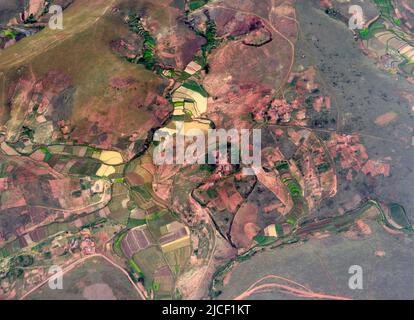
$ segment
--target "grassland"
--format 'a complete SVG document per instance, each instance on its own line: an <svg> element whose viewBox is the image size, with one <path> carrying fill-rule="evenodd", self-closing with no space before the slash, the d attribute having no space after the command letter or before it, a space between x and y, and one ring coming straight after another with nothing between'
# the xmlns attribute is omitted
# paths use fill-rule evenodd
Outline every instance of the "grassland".
<svg viewBox="0 0 414 320"><path fill-rule="evenodd" d="M382 227L371 220L368 224L373 234L352 242L344 233L322 239L317 239L292 246L269 250L251 257L238 265L227 279L227 282L218 298L223 299L232 299L262 277L268 275L279 277L300 283L315 291L358 299L398 299L402 297L413 297L414 293L409 284L412 280L412 274L401 271L410 265L414 260L409 244L401 244L396 237L383 231ZM364 288L369 286L370 290L351 290L348 286L349 275L348 270L352 264L360 265L364 271ZM254 299L295 299L300 298L285 291L276 289L260 290L249 298Z"/></svg>
<svg viewBox="0 0 414 320"><path fill-rule="evenodd" d="M69 300L73 299L77 300L96 299L139 300L140 298L135 289L124 274L115 268L102 258L92 257L79 266L64 275L63 280L63 290L51 290L47 284L45 285L28 297L28 299L39 300L50 300L54 299Z"/></svg>
<svg viewBox="0 0 414 320"><path fill-rule="evenodd" d="M67 120L76 125L76 129L72 134L72 139L79 143L92 144L108 149L114 149L121 142L120 138L138 132L141 138L145 139L149 129L157 123L154 114L145 108L139 109L130 107L138 100L144 100L148 94L159 94L164 81L140 65L133 66L113 52L110 46L112 40L117 39L130 33L127 24L118 16L111 14L110 9L115 2L98 0L86 3L77 1L65 11L65 22L63 31L56 31L46 28L32 37L25 38L14 46L0 53L0 83L6 84L0 92L0 104L5 106L9 98L6 94L10 85L20 77L33 77L37 80L45 78L50 71L56 71L69 77L74 91L73 103ZM121 96L115 93L111 83L113 78L120 79L132 79L137 90L124 91ZM14 114L5 115L1 119L7 119ZM97 129L91 130L95 124ZM13 122L18 122L17 117ZM105 138L100 138L105 133ZM18 74L17 68L21 68ZM118 156L116 162L120 161Z"/></svg>

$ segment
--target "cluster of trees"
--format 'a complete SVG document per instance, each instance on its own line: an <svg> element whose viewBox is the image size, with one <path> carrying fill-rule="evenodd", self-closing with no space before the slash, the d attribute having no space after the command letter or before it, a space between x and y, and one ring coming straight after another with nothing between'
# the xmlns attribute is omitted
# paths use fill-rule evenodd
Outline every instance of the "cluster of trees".
<svg viewBox="0 0 414 320"><path fill-rule="evenodd" d="M140 17L136 14L129 14L128 25L130 30L140 35L144 40L143 53L141 58L137 62L144 65L148 70L153 70L156 65L155 53L155 47L156 43L155 40L147 30L143 26Z"/></svg>
<svg viewBox="0 0 414 320"><path fill-rule="evenodd" d="M207 55L211 53L211 51L219 46L220 42L216 35L216 26L215 22L211 19L207 11L203 14L207 15L206 30L204 33L200 31L196 31L199 36L201 36L206 39L206 43L202 46L202 56L200 56L196 57L196 61L204 68L207 73L209 69L209 67L207 61Z"/></svg>
<svg viewBox="0 0 414 320"><path fill-rule="evenodd" d="M33 256L29 255L21 255L13 257L10 261L10 264L9 269L6 275L6 277L12 281L14 281L14 280L22 277L24 273L24 268L27 267L31 266L34 262L34 260Z"/></svg>

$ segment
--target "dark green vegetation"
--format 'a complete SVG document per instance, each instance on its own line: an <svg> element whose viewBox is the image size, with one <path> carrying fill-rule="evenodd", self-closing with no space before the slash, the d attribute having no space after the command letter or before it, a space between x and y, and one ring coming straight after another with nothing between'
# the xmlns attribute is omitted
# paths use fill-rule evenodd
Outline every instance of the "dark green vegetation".
<svg viewBox="0 0 414 320"><path fill-rule="evenodd" d="M289 169L289 164L285 161L281 161L276 164L276 168L278 171L287 170Z"/></svg>
<svg viewBox="0 0 414 320"><path fill-rule="evenodd" d="M11 39L15 39L16 37L16 36L13 31L6 30L1 33L3 34L0 34L0 36L5 36L5 37L9 36L13 38Z"/></svg>
<svg viewBox="0 0 414 320"><path fill-rule="evenodd" d="M174 121L187 122L191 122L192 120L192 116L189 114L187 113L183 115L173 115L171 119Z"/></svg>
<svg viewBox="0 0 414 320"><path fill-rule="evenodd" d="M207 91L203 88L203 86L199 84L195 81L194 80L190 80L183 83L182 86L186 88L194 91L200 94L204 97L208 97L208 95Z"/></svg>
<svg viewBox="0 0 414 320"><path fill-rule="evenodd" d="M317 169L318 173L321 173L326 172L330 169L330 165L328 163L324 163L319 165L318 164Z"/></svg>
<svg viewBox="0 0 414 320"><path fill-rule="evenodd" d="M128 25L130 30L140 35L144 40L144 44L142 56L136 60L134 58L131 62L142 64L149 70L153 70L156 67L155 50L156 41L155 40L148 31L144 29L143 25L142 25L140 17L136 14L130 14L128 18Z"/></svg>
<svg viewBox="0 0 414 320"><path fill-rule="evenodd" d="M290 193L291 193L292 197L297 197L301 195L301 189L299 185L295 182L291 180L288 181L286 180L283 182L286 183Z"/></svg>
<svg viewBox="0 0 414 320"><path fill-rule="evenodd" d="M381 15L388 19L390 19L394 12L393 6L391 0L373 0L379 9L381 13Z"/></svg>
<svg viewBox="0 0 414 320"><path fill-rule="evenodd" d="M259 245L264 246L269 245L275 242L277 240L273 237L271 237L260 234L259 234L255 236L254 239L258 244Z"/></svg>
<svg viewBox="0 0 414 320"><path fill-rule="evenodd" d="M360 37L364 40L370 39L376 32L383 31L385 30L385 26L381 23L377 21L373 23L367 28L365 28L361 30L359 30Z"/></svg>
<svg viewBox="0 0 414 320"><path fill-rule="evenodd" d="M133 228L138 226L145 225L146 223L146 219L135 219L129 218L127 226L127 228Z"/></svg>
<svg viewBox="0 0 414 320"><path fill-rule="evenodd" d="M411 229L411 224L408 218L404 208L400 205L395 203L389 205L389 208L392 219L399 225L405 229Z"/></svg>
<svg viewBox="0 0 414 320"><path fill-rule="evenodd" d="M325 13L334 18L336 18L338 14L337 10L336 10L333 8L329 8L325 10Z"/></svg>
<svg viewBox="0 0 414 320"><path fill-rule="evenodd" d="M123 230L123 231L117 234L114 240L113 245L114 252L120 257L123 257L124 255L122 251L121 245L123 240L127 234L127 231L129 230Z"/></svg>
<svg viewBox="0 0 414 320"><path fill-rule="evenodd" d="M17 279L21 278L24 274L24 268L26 268L32 266L34 262L34 257L30 255L24 254L22 255L13 256L9 262L8 272L7 270L6 276L10 281L14 281ZM7 258L8 254L7 250L3 248L1 251Z"/></svg>
<svg viewBox="0 0 414 320"><path fill-rule="evenodd" d="M209 0L190 0L188 4L190 12L198 9L202 7L209 2L207 1Z"/></svg>
<svg viewBox="0 0 414 320"><path fill-rule="evenodd" d="M37 21L34 16L33 14L30 14L28 18L24 21L24 24L32 24L37 22Z"/></svg>
<svg viewBox="0 0 414 320"><path fill-rule="evenodd" d="M221 42L221 40L217 38L216 33L216 25L214 21L209 16L208 12L204 12L207 18L206 27L206 31L202 32L197 29L196 34L206 39L206 43L202 45L202 52L201 56L196 56L195 59L208 73L209 69L207 60L207 56L211 53L213 49L217 48Z"/></svg>

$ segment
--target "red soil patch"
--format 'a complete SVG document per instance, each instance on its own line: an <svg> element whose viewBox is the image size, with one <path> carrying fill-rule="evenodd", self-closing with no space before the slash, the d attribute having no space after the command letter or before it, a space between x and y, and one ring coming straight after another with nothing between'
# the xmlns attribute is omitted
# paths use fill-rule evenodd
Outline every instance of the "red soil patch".
<svg viewBox="0 0 414 320"><path fill-rule="evenodd" d="M362 220L360 219L356 221L356 224L359 229L364 235L368 235L372 234L372 231L368 224L367 224Z"/></svg>
<svg viewBox="0 0 414 320"><path fill-rule="evenodd" d="M145 182L143 178L137 174L133 172L128 172L125 176L129 184L131 184L133 186L139 185L143 185Z"/></svg>
<svg viewBox="0 0 414 320"><path fill-rule="evenodd" d="M387 178L390 174L390 164L386 163L382 163L381 161L377 160L368 160L368 161L364 166L362 169L362 172L367 175L369 174L373 177L377 176L378 175L383 175Z"/></svg>

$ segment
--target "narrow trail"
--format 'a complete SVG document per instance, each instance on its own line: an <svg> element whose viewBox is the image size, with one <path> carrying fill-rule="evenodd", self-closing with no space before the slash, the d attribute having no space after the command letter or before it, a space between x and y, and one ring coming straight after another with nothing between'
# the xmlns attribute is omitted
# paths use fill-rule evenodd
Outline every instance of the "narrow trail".
<svg viewBox="0 0 414 320"><path fill-rule="evenodd" d="M335 295L331 295L323 293L315 292L303 285L290 279L274 275L268 275L258 280L247 289L238 296L233 299L236 300L241 300L245 299L258 292L270 291L274 289L280 290L291 294L298 297L305 298L319 299L340 300L353 300L349 297L339 296ZM258 284L261 282L269 279L285 281L289 284L270 283Z"/></svg>

